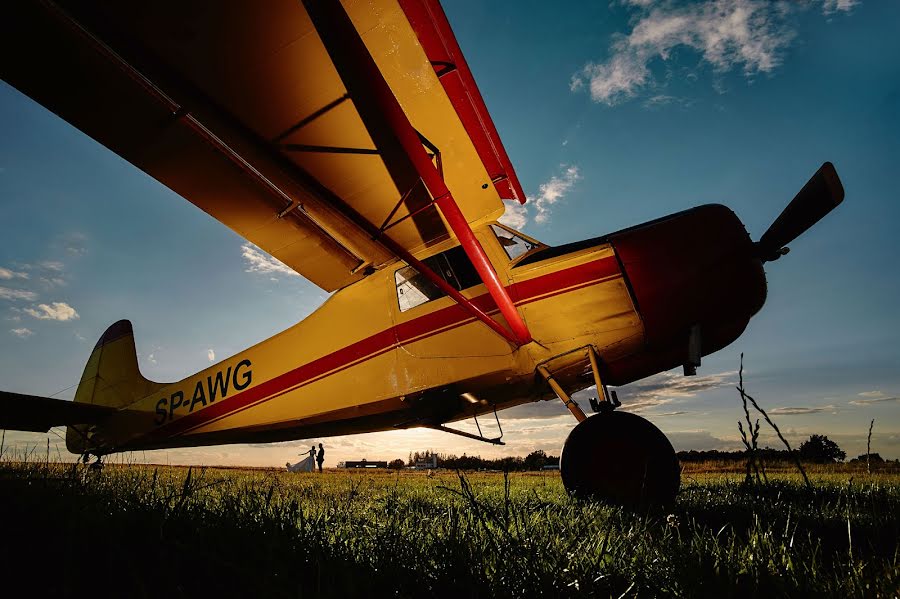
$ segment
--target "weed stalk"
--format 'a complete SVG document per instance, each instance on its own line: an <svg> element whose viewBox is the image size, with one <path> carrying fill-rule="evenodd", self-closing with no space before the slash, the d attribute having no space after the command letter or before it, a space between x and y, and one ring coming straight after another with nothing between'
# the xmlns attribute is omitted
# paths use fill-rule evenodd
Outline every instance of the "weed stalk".
<svg viewBox="0 0 900 599"><path fill-rule="evenodd" d="M867 470L867 474L871 474L871 466L870 462L871 450L871 440L872 432L874 424L874 418L870 421L870 426L868 431L867 444L866 462Z"/></svg>
<svg viewBox="0 0 900 599"><path fill-rule="evenodd" d="M738 390L742 398L750 402L757 411L761 413L765 420L773 429L792 457L805 482L806 487L811 490L812 486L797 453L791 447L780 431L778 427L771 419L765 411L759 405L753 397L746 393L743 387L743 353L741 353L740 359L739 382Z"/></svg>

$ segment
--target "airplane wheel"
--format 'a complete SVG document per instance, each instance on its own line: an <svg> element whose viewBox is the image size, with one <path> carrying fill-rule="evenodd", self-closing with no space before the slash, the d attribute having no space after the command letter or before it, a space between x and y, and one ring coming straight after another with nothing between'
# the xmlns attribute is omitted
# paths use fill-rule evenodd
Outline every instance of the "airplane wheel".
<svg viewBox="0 0 900 599"><path fill-rule="evenodd" d="M633 507L668 504L673 501L680 485L680 466L671 443L659 429L646 419L630 413L614 411L594 415L579 423L569 434L562 449L560 467L563 484L568 492L578 497L604 500L616 504Z"/></svg>

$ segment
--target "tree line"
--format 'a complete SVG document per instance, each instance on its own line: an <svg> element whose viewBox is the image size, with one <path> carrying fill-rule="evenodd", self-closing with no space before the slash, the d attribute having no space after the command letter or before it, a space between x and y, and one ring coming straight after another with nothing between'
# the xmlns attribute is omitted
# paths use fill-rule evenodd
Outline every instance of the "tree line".
<svg viewBox="0 0 900 599"><path fill-rule="evenodd" d="M546 454L543 450L534 451L524 457L512 456L497 458L485 458L475 456L444 454L426 450L410 452L407 461L396 459L389 463L389 468L396 469L415 467L417 463L433 463L435 456L439 468L466 470L531 471L541 470L546 466L558 466L560 457ZM802 462L823 464L842 462L848 456L837 444L824 435L813 434L794 451ZM677 452L678 459L682 462L727 461L739 462L747 460L747 450L724 451L720 450L690 450ZM787 449L775 449L767 447L755 451L757 457L764 461L772 462L793 460L794 456ZM886 461L877 453L868 454L869 462L880 463ZM868 455L864 454L850 460L850 462L866 461Z"/></svg>
<svg viewBox="0 0 900 599"><path fill-rule="evenodd" d="M483 458L479 456L444 454L427 450L420 452L411 452L407 461L398 459L391 461L388 468L399 469L406 467L414 467L418 463L432 463L434 458L437 457L437 466L441 468L465 470L533 471L542 470L546 465L559 465L559 456L548 455L542 450L533 451L525 457L515 456L510 456L498 458Z"/></svg>
<svg viewBox="0 0 900 599"><path fill-rule="evenodd" d="M824 464L842 462L846 459L847 455L837 444L824 435L813 434L792 453L785 449L764 448L755 450L756 457L764 461L784 461L793 460L795 454L802 462ZM743 461L747 459L747 450L730 451L712 450L699 451L695 450L677 452L678 457L681 462L722 461ZM873 463L880 463L886 461L877 453L861 455L850 460L851 463L869 460Z"/></svg>

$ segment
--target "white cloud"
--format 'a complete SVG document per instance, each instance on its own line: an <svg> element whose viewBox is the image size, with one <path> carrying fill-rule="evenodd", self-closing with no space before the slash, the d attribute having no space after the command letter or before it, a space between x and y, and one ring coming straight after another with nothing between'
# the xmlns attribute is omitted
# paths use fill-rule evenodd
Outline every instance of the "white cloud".
<svg viewBox="0 0 900 599"><path fill-rule="evenodd" d="M636 383L617 389L617 393L623 405L623 409L630 412L643 413L650 409L671 403L673 399L692 397L701 392L720 388L734 386L738 374L734 371L707 375L686 377L676 370L656 374Z"/></svg>
<svg viewBox="0 0 900 599"><path fill-rule="evenodd" d="M857 405L862 406L880 403L900 401L900 397L894 396L888 396L884 391L878 390L872 390L858 393L858 396L865 399L857 399L848 401L852 405Z"/></svg>
<svg viewBox="0 0 900 599"><path fill-rule="evenodd" d="M214 350L211 348L207 350L207 357L209 361L210 362L214 362L216 358Z"/></svg>
<svg viewBox="0 0 900 599"><path fill-rule="evenodd" d="M582 90L587 82L591 97L595 102L604 103L611 106L636 95L638 89L642 87L648 80L650 73L646 63L650 59L624 54L617 54L605 64L597 64L590 62L583 67L581 72L572 77L570 87L572 92Z"/></svg>
<svg viewBox="0 0 900 599"><path fill-rule="evenodd" d="M52 276L50 277L41 277L41 282L46 285L50 288L67 285L66 284L65 278Z"/></svg>
<svg viewBox="0 0 900 599"><path fill-rule="evenodd" d="M10 329L11 333L20 338L25 339L35 334L28 328L23 327L21 328Z"/></svg>
<svg viewBox="0 0 900 599"><path fill-rule="evenodd" d="M678 100L674 96L663 94L657 94L645 100L643 104L645 108L649 108L663 106L668 105Z"/></svg>
<svg viewBox="0 0 900 599"><path fill-rule="evenodd" d="M687 5L639 0L632 0L625 4L639 13L629 34L617 36L611 45L611 56L603 63L589 62L571 78L570 89L574 91L588 88L593 101L611 106L633 98L645 89L654 87L655 82L650 68L654 61L670 61L678 49L686 48L699 54L702 61L720 73L740 68L746 77L773 72L781 63L784 51L796 35L787 24L788 13L809 6L768 0L709 0ZM848 11L856 4L855 0L823 0L823 12Z"/></svg>
<svg viewBox="0 0 900 599"><path fill-rule="evenodd" d="M157 363L156 356L155 358L155 353L150 353L148 356L148 361L153 364L156 365Z"/></svg>
<svg viewBox="0 0 900 599"><path fill-rule="evenodd" d="M869 405L879 403L900 401L900 397L878 397L866 399L852 400L849 403L853 405Z"/></svg>
<svg viewBox="0 0 900 599"><path fill-rule="evenodd" d="M53 302L49 305L45 304L39 304L36 309L27 307L24 311L35 318L43 320L49 320L66 321L78 319L79 316L75 309L63 302Z"/></svg>
<svg viewBox="0 0 900 599"><path fill-rule="evenodd" d="M657 94L646 99L642 104L644 108L651 109L658 109L663 107L672 105L687 108L691 107L695 102L694 100L686 99L664 94Z"/></svg>
<svg viewBox="0 0 900 599"><path fill-rule="evenodd" d="M0 286L0 299L11 300L24 300L31 301L37 299L37 294L31 291L18 289L13 289Z"/></svg>
<svg viewBox="0 0 900 599"><path fill-rule="evenodd" d="M24 279L28 279L29 277L28 273L14 271L6 268L0 267L0 279L9 280L16 278Z"/></svg>
<svg viewBox="0 0 900 599"><path fill-rule="evenodd" d="M560 176L554 176L547 182L540 185L538 196L532 200L535 209L537 213L534 220L538 223L544 223L548 221L550 216L550 207L564 197L581 177L577 166L560 165L564 169Z"/></svg>
<svg viewBox="0 0 900 599"><path fill-rule="evenodd" d="M818 407L780 407L768 410L768 414L775 415L786 416L805 415L826 412L833 412L836 408L833 406L820 406Z"/></svg>
<svg viewBox="0 0 900 599"><path fill-rule="evenodd" d="M717 437L707 430L690 430L686 431L668 431L666 434L676 451L699 450L734 450L740 448L740 444L735 440L725 439Z"/></svg>
<svg viewBox="0 0 900 599"><path fill-rule="evenodd" d="M526 206L511 202L506 202L506 212L497 220L503 224L521 230L527 225L531 212L528 207L534 208L534 221L542 224L548 222L551 214L551 206L564 198L571 190L577 181L582 178L578 166L562 164L560 174L554 176L548 181L539 185L537 197L528 197Z"/></svg>
<svg viewBox="0 0 900 599"><path fill-rule="evenodd" d="M650 411L678 400L693 397L702 392L724 388L733 388L737 381L737 372L733 371L707 375L686 377L681 374L679 369L652 376L630 385L617 388L616 392L622 404L622 410L642 414L652 418L684 415L689 412L680 409L663 412ZM504 419L540 419L553 418L569 414L559 399L546 400L524 404L503 412ZM589 410L589 396L597 397L596 387L592 386L572 394L574 399L585 411Z"/></svg>
<svg viewBox="0 0 900 599"><path fill-rule="evenodd" d="M827 15L838 11L849 12L862 1L860 0L823 0L823 13Z"/></svg>
<svg viewBox="0 0 900 599"><path fill-rule="evenodd" d="M504 202L505 206L505 213L497 220L502 224L506 225L514 229L520 230L524 228L528 221L528 215L526 206L517 202Z"/></svg>
<svg viewBox="0 0 900 599"><path fill-rule="evenodd" d="M269 274L274 273L291 276L299 276L299 274L281 262L269 255L253 244L249 243L244 243L241 248L246 267L245 272L252 272Z"/></svg>
<svg viewBox="0 0 900 599"><path fill-rule="evenodd" d="M56 272L62 272L64 269L64 263L57 261L44 261L38 265L45 269Z"/></svg>

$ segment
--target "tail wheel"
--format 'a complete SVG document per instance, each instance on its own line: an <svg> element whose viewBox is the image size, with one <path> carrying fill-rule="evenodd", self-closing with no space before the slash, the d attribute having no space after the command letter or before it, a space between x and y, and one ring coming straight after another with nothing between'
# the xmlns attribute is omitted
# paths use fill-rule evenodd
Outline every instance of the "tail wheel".
<svg viewBox="0 0 900 599"><path fill-rule="evenodd" d="M567 491L577 497L599 499L621 505L636 507L667 504L673 502L680 484L680 466L671 443L659 429L646 419L630 413L616 411L596 414L579 423L570 433L563 447L560 462L562 481Z"/></svg>

